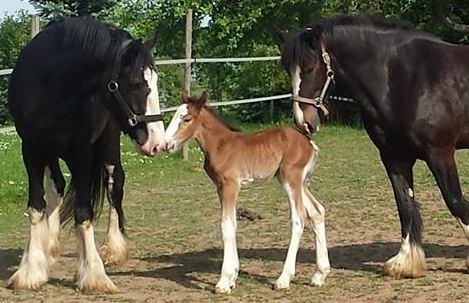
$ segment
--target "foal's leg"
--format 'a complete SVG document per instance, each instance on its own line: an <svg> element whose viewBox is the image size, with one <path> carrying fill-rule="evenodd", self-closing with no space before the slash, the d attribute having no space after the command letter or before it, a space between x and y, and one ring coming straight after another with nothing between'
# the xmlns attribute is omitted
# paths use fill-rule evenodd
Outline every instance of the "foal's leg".
<svg viewBox="0 0 469 303"><path fill-rule="evenodd" d="M225 182L220 186L218 188L218 192L222 208L222 223L221 221L222 236L224 244L224 252L223 261L220 279L216 285L215 290L216 293L230 293L232 288L235 288L235 283L238 275L239 267L239 261L236 243L236 230L237 226L236 217L236 200L239 189L239 184L235 182Z"/></svg>
<svg viewBox="0 0 469 303"><path fill-rule="evenodd" d="M92 149L83 148L75 158L68 162L74 183L76 194L76 199L75 218L78 244L79 254L79 267L77 277L77 283L79 288L84 292L114 292L117 288L108 277L105 272L104 266L96 248L94 236L94 230L92 222L94 216L91 201L91 192L92 184L91 179L94 177L92 173L94 159Z"/></svg>
<svg viewBox="0 0 469 303"><path fill-rule="evenodd" d="M303 190L303 201L307 212L313 223L313 230L315 235L316 249L316 262L317 270L311 279L311 283L318 286L323 285L326 277L330 271L330 265L326 240L325 223L325 210L323 206L311 193L305 183Z"/></svg>
<svg viewBox="0 0 469 303"><path fill-rule="evenodd" d="M127 258L128 253L126 241L124 237L124 216L122 208L123 190L125 176L119 160L116 165L108 164L106 162L107 184L107 197L110 205L109 212L109 217L107 235L105 242L100 249L106 264L113 265L123 264Z"/></svg>
<svg viewBox="0 0 469 303"><path fill-rule="evenodd" d="M65 180L60 169L58 159L51 161L45 171L46 196L47 204L45 211L46 211L48 218L49 233L48 250L49 264L53 264L59 255L59 241L60 219L60 207L63 201L65 185Z"/></svg>
<svg viewBox="0 0 469 303"><path fill-rule="evenodd" d="M456 164L454 160L454 148L449 148L445 149L435 149L430 152L427 161L426 161L435 178L443 196L445 202L451 213L459 222L466 236L469 241L469 204L463 196L458 176ZM469 254L466 260L466 267L469 267Z"/></svg>
<svg viewBox="0 0 469 303"><path fill-rule="evenodd" d="M424 275L426 269L424 252L422 248L422 225L420 213L417 205L414 200L412 168L415 162L416 158L399 158L391 153L387 154L382 151L381 157L392 185L395 198L397 203L398 211L401 223L401 232L402 238L401 247L398 254L390 259L384 264L383 273L396 278L416 278Z"/></svg>
<svg viewBox="0 0 469 303"><path fill-rule="evenodd" d="M291 238L287 254L282 273L281 274L274 284L274 289L282 289L289 288L290 282L295 274L297 252L299 248L301 237L304 229L305 215L305 211L302 196L302 186L301 176L299 175L295 178L284 178L283 182L283 186L288 196L291 216Z"/></svg>
<svg viewBox="0 0 469 303"><path fill-rule="evenodd" d="M18 270L13 274L8 283L8 287L13 288L20 288L35 289L48 280L48 260L47 253L48 235L49 229L45 210L46 204L44 198L44 190L43 186L45 161L33 146L29 145L23 141L22 148L23 160L27 171L29 188L28 212L30 223L30 235Z"/></svg>

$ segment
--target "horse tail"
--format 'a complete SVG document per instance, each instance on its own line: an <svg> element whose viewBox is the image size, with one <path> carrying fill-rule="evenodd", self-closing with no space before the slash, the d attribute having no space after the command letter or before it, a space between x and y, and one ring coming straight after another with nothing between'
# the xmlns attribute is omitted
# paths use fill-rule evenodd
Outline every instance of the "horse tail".
<svg viewBox="0 0 469 303"><path fill-rule="evenodd" d="M92 179L91 190L91 206L93 210L94 217L91 219L98 220L102 212L105 194L106 194L106 189L104 185L105 171L103 163L100 159L96 159L93 161L91 179ZM76 189L74 183L73 176L71 181L64 196L64 200L62 206L60 210L60 221L62 225L66 225L71 220L74 215L74 212L76 208Z"/></svg>
<svg viewBox="0 0 469 303"><path fill-rule="evenodd" d="M412 218L411 223L411 225L409 231L409 237L410 243L415 243L419 245L420 246L422 242L422 238L423 224L421 217L419 204L415 201L414 201L412 209L410 214Z"/></svg>

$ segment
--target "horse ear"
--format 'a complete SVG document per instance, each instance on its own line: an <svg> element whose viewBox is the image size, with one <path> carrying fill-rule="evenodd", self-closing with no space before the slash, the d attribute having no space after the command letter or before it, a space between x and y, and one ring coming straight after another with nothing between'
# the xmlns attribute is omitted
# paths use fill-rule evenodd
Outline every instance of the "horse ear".
<svg viewBox="0 0 469 303"><path fill-rule="evenodd" d="M208 98L208 92L205 90L200 97L198 101L198 103L201 107L207 104Z"/></svg>
<svg viewBox="0 0 469 303"><path fill-rule="evenodd" d="M320 40L322 29L319 25L315 26L313 27L315 28L307 27L305 28L301 34L301 36L308 44L313 46L319 42Z"/></svg>
<svg viewBox="0 0 469 303"><path fill-rule="evenodd" d="M152 36L143 43L145 47L149 50L150 50L154 48L158 39L158 35L156 31Z"/></svg>
<svg viewBox="0 0 469 303"><path fill-rule="evenodd" d="M282 48L286 40L287 34L288 36L288 31L281 30L275 27L272 31L272 35L275 41L280 49Z"/></svg>
<svg viewBox="0 0 469 303"><path fill-rule="evenodd" d="M183 104L187 104L188 102L189 97L187 92L185 89L184 91L181 98L182 100L182 102Z"/></svg>

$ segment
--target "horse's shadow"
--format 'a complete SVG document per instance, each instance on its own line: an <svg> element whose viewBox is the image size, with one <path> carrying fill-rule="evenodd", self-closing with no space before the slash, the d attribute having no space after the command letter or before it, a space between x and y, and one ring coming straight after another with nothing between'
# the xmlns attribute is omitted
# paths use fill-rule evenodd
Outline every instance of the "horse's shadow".
<svg viewBox="0 0 469 303"><path fill-rule="evenodd" d="M199 285L214 286L193 276L198 273L220 273L223 251L217 247L206 250L179 254L172 254L147 257L139 260L151 263L165 263L169 266L147 271L139 271L135 270L110 272L111 275L131 275L172 281L188 288L204 288ZM360 244L330 247L329 254L332 268L356 271L364 271L379 274L383 263L399 250L400 243L388 242L380 242L376 243ZM283 248L238 249L242 270L243 266L243 260L250 259L274 261L283 262L286 256L287 247ZM466 258L466 246L451 246L435 244L425 244L424 248L427 258ZM315 251L311 249L299 249L297 263L315 263ZM269 284L275 278L241 270L240 274L263 284ZM282 267L279 266L279 274ZM459 270L451 270L460 272Z"/></svg>
<svg viewBox="0 0 469 303"><path fill-rule="evenodd" d="M11 248L7 249L0 249L0 280L4 280L9 278L13 273L14 272L11 268L12 266L17 265L19 264L20 260L19 256L24 252L20 249L16 248Z"/></svg>

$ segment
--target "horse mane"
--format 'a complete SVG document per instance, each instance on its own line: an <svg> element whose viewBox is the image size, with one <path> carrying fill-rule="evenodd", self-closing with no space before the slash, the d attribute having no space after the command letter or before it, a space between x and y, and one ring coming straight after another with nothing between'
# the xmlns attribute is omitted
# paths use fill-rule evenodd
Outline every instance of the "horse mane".
<svg viewBox="0 0 469 303"><path fill-rule="evenodd" d="M203 108L207 110L213 117L225 126L230 130L236 132L240 132L242 131L238 128L231 126L226 120L221 117L215 109L216 108L206 105Z"/></svg>
<svg viewBox="0 0 469 303"><path fill-rule="evenodd" d="M304 28L290 32L287 36L282 51L282 63L289 71L291 66L300 65L307 61L315 60L314 54L310 49L315 46L311 44L311 32L316 35L316 39L324 41L331 41L334 36L334 28L340 26L352 29L369 29L372 31L387 31L399 33L404 37L404 35L413 38L421 38L430 39L438 41L442 41L440 38L430 33L417 30L410 22L404 21L397 21L370 15L358 15L356 16L343 15L332 18L321 19L312 23ZM347 38L351 40L355 40L354 35L361 35L359 31L351 30L347 32ZM358 42L361 36L357 36Z"/></svg>
<svg viewBox="0 0 469 303"><path fill-rule="evenodd" d="M131 35L127 32L113 27L88 17L81 18L59 17L54 18L47 24L46 29L55 26L59 26L62 31L62 43L72 46L80 48L84 53L86 55L96 59L105 59L108 57L113 56L124 40L132 39Z"/></svg>

